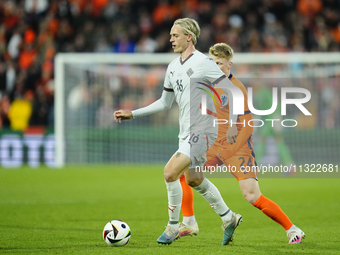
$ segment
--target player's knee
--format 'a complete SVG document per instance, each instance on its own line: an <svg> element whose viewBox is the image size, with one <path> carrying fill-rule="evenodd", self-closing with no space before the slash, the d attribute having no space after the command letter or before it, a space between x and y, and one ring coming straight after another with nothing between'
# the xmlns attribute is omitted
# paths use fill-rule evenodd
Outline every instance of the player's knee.
<svg viewBox="0 0 340 255"><path fill-rule="evenodd" d="M179 177L175 174L169 171L165 171L164 174L164 178L166 182L172 182L177 180L178 178Z"/></svg>
<svg viewBox="0 0 340 255"><path fill-rule="evenodd" d="M251 204L254 204L255 203L257 199L255 193L251 192L246 192L244 193L243 194L244 198Z"/></svg>
<svg viewBox="0 0 340 255"><path fill-rule="evenodd" d="M199 178L193 178L191 179L186 179L187 184L191 187L196 187L200 185L202 183L203 179Z"/></svg>

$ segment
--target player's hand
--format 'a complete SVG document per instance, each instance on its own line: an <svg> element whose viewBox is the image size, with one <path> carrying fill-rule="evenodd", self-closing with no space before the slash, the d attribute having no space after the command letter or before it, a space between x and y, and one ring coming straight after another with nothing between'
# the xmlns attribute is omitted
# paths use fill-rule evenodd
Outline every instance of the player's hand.
<svg viewBox="0 0 340 255"><path fill-rule="evenodd" d="M123 110L117 110L119 111L115 111L113 115L114 115L114 117L115 121L121 123L123 119L124 120L128 120L133 118L132 112L131 111Z"/></svg>
<svg viewBox="0 0 340 255"><path fill-rule="evenodd" d="M232 144L236 143L236 141L238 133L236 125L235 124L233 125L228 127L228 129L226 133L227 141L228 143Z"/></svg>

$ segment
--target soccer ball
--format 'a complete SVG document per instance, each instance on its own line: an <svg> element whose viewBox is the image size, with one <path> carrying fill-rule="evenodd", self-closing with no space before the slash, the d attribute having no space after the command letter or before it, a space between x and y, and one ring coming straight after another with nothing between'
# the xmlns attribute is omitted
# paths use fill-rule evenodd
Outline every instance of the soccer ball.
<svg viewBox="0 0 340 255"><path fill-rule="evenodd" d="M105 225L103 232L103 237L105 242L110 246L116 246L118 247L126 245L129 241L131 236L131 231L128 225L124 221L118 220L114 220L109 222Z"/></svg>

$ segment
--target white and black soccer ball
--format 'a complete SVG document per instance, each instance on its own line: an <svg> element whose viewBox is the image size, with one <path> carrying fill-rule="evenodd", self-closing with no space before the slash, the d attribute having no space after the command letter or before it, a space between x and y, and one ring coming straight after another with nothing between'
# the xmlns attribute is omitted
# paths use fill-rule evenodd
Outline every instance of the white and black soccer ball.
<svg viewBox="0 0 340 255"><path fill-rule="evenodd" d="M123 221L119 220L115 220L108 222L105 226L103 232L103 237L105 242L110 246L116 246L118 247L126 245L129 241L131 236L131 231L127 223Z"/></svg>

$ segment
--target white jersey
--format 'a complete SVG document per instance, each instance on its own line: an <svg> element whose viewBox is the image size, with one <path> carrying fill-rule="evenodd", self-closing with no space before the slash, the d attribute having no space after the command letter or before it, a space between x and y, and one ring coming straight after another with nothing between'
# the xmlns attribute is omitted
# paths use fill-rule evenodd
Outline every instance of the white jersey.
<svg viewBox="0 0 340 255"><path fill-rule="evenodd" d="M208 57L202 53L196 50L183 61L178 57L169 64L167 70L164 83L164 90L166 91L175 93L175 99L179 106L180 111L179 116L179 121L180 129L179 138L184 139L191 133L196 132L203 132L209 134L217 133L217 126L214 128L213 121L216 116L216 112L213 101L207 92L213 93L207 85L212 87L227 76L219 69L214 60ZM202 95L206 94L207 104L207 114L202 114L201 107Z"/></svg>

